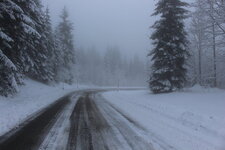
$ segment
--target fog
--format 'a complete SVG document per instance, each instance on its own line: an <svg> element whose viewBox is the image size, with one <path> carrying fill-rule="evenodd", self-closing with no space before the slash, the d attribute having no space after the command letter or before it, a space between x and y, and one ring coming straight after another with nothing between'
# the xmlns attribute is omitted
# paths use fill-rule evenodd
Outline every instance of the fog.
<svg viewBox="0 0 225 150"><path fill-rule="evenodd" d="M155 8L156 0L91 0L43 0L44 7L49 7L52 20L53 26L57 26L60 21L60 16L64 7L65 7L69 13L70 19L73 23L74 44L76 48L76 59L77 63L74 67L75 82L89 84L106 85L117 86L117 84L125 86L146 85L148 78L148 67L146 66L148 58L147 55L150 51L152 46L149 37L152 31L151 26L153 25L157 18L156 16L151 16ZM193 0L186 0L189 2Z"/></svg>
<svg viewBox="0 0 225 150"><path fill-rule="evenodd" d="M150 17L154 10L154 5L155 1L151 0L91 0L43 0L43 3L50 8L53 24L55 25L58 23L60 14L65 5L68 10L70 15L71 20L74 24L74 28L75 42L76 47L81 47L85 48L95 46L97 50L101 51L105 51L107 46L112 45L116 45L120 48L122 53L128 57L133 57L133 55L138 55L142 58L146 58L146 56L150 48L150 43L149 39L150 31L149 27L154 23L156 17Z"/></svg>

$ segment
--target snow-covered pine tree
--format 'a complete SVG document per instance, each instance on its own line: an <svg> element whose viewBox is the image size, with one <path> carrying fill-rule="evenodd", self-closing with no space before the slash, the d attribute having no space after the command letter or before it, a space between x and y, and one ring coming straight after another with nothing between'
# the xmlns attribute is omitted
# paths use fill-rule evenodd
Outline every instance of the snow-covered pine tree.
<svg viewBox="0 0 225 150"><path fill-rule="evenodd" d="M73 29L72 23L69 21L68 16L69 18L66 8L64 8L61 17L61 21L56 29L57 31L56 30L57 35L56 36L58 44L57 45L57 55L56 53L57 58L56 61L58 61L57 72L57 80L60 81L70 84L73 82L73 76L72 72L73 66L75 63L75 51L72 31Z"/></svg>
<svg viewBox="0 0 225 150"><path fill-rule="evenodd" d="M47 6L45 13L45 29L46 43L46 47L48 52L47 56L48 55L47 63L48 65L47 67L49 71L49 75L51 75L51 80L55 80L56 65L55 61L56 63L56 57L55 52L56 48L55 44L53 31L52 28L50 13L49 9Z"/></svg>
<svg viewBox="0 0 225 150"><path fill-rule="evenodd" d="M153 15L160 15L160 20L155 22L153 26L155 30L151 37L153 41L154 48L150 54L148 54L152 56L153 65L152 66L152 71L149 82L150 89L155 93L171 92L180 89L184 86L186 79L186 74L185 61L189 54L187 48L187 43L186 33L184 27L184 23L183 21L186 17L187 11L184 7L188 5L188 4L179 0L160 0L156 5L157 6Z"/></svg>
<svg viewBox="0 0 225 150"><path fill-rule="evenodd" d="M0 50L1 56L0 60L1 76L0 74L1 81L0 86L1 90L0 94L5 94L3 95L11 94L15 92L17 88L17 83L22 83L19 77L20 77L21 70L20 69L22 68L19 62L24 59L20 54L22 47L22 45L26 42L22 33L23 33L29 29L31 29L29 17L25 15L22 9L17 4L15 1L7 0L2 0L0 3Z"/></svg>
<svg viewBox="0 0 225 150"><path fill-rule="evenodd" d="M38 0L34 0L36 1L25 1L23 2L28 3L22 7L26 10L25 12L29 15L32 20L33 21L35 30L39 33L39 36L35 35L32 35L27 37L30 42L31 43L32 43L31 47L29 47L29 54L28 54L31 58L33 62L33 65L27 73L28 76L36 80L47 83L48 82L52 80L52 74L48 67L48 52L47 43L48 41L46 35L46 30L47 30L45 22L45 16L43 11L42 10L42 6L40 1Z"/></svg>
<svg viewBox="0 0 225 150"><path fill-rule="evenodd" d="M11 47L7 46L9 47L0 46L4 54L14 63L17 68L17 72L16 77L17 83L23 83L20 79L23 73L24 74L29 71L29 69L33 67L33 62L28 52L32 50L30 47L33 47L32 42L30 42L30 38L28 38L32 35L35 36L39 35L37 31L35 29L35 25L33 21L30 17L29 15L24 8L26 6L31 9L32 8L28 1L24 0L13 0L15 1L7 0L3 0L2 2L1 0L2 8L4 9L1 9L2 13L1 27L6 34L13 40L9 43Z"/></svg>
<svg viewBox="0 0 225 150"><path fill-rule="evenodd" d="M3 53L0 48L0 78L0 95L7 96L11 94L13 94L18 91L17 83L16 80L15 76L16 68L15 66L9 58L5 55Z"/></svg>
<svg viewBox="0 0 225 150"><path fill-rule="evenodd" d="M37 80L44 82L48 82L52 80L53 76L52 72L52 67L49 62L51 61L52 53L53 50L50 48L52 44L52 38L50 38L51 31L49 29L50 24L50 20L47 21L44 13L42 10L41 2L38 0L34 1L20 0L0 0L0 40L1 58L0 62L1 74L1 83L0 87L6 91L16 91L17 84L22 84L21 80L22 75L27 75ZM10 85L12 90L8 90L5 86L7 85L10 89Z"/></svg>
<svg viewBox="0 0 225 150"><path fill-rule="evenodd" d="M54 47L55 45L54 55L55 59L53 59L53 63L54 67L53 69L54 73L54 79L56 82L60 82L61 79L59 77L60 69L62 66L63 61L63 57L62 56L64 55L62 50L60 49L60 45L59 34L58 25L54 30L53 37L54 35Z"/></svg>
<svg viewBox="0 0 225 150"><path fill-rule="evenodd" d="M15 79L16 69L16 68L12 61L3 53L1 49L0 50L0 95L7 96L16 92L17 90L17 83ZM12 47L10 45L10 43L14 41L6 34L1 30L4 30L1 25L0 30L0 47L4 48L4 49ZM0 21L2 20L3 14L2 16L3 12L1 10L0 12ZM0 8L2 8L3 5L4 4L0 4ZM0 9L2 10L4 9Z"/></svg>
<svg viewBox="0 0 225 150"><path fill-rule="evenodd" d="M42 10L42 6L40 1L38 0L34 1L20 0L16 0L18 1L18 5L22 8L27 16L29 16L33 24L33 27L37 34L27 34L25 35L26 41L30 44L28 44L24 47L24 51L29 58L27 62L26 66L30 66L25 69L25 74L34 79L42 82L47 83L52 80L52 73L51 69L47 68L49 67L48 62L50 56L49 51L47 47L48 41L46 34L47 27L45 23L45 15L43 11Z"/></svg>

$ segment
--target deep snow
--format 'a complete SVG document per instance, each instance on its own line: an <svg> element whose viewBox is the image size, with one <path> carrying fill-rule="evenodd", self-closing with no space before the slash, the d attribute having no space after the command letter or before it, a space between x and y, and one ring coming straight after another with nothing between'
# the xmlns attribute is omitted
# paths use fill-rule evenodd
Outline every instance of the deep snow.
<svg viewBox="0 0 225 150"><path fill-rule="evenodd" d="M164 149L168 150L172 149L181 150L225 150L225 91L217 89L204 89L198 86L194 87L180 92L165 94L154 95L147 91L127 91L107 92L103 94L104 98L113 105L121 110L125 114L134 120L146 129L146 132L140 133L143 137L154 145L158 149Z"/></svg>

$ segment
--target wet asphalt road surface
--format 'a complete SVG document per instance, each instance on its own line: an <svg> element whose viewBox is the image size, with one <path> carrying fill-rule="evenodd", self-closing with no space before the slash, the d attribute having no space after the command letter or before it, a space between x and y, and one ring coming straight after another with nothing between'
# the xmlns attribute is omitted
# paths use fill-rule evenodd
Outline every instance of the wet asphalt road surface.
<svg viewBox="0 0 225 150"><path fill-rule="evenodd" d="M8 133L7 133L1 137L0 138L0 150L33 150L38 149L39 146L50 129L53 125L57 119L57 116L62 112L65 105L69 103L69 99L68 96L66 96L61 98L57 101L48 107L43 110L33 117L30 118L26 121L20 125L20 127L14 129Z"/></svg>

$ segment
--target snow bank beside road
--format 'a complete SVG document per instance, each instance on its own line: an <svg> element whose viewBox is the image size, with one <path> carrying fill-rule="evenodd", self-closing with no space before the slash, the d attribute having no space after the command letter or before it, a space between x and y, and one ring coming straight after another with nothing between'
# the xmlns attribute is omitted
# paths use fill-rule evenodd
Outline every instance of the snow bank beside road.
<svg viewBox="0 0 225 150"><path fill-rule="evenodd" d="M103 94L106 99L121 110L127 115L145 127L148 133L143 133L149 141L159 148L163 149L163 147L169 150L171 149L184 150L224 150L225 148L225 91L217 89L203 89L199 87L193 87L195 88L188 89L182 92L154 95L149 93L149 91L131 91L111 92L107 92Z"/></svg>
<svg viewBox="0 0 225 150"><path fill-rule="evenodd" d="M7 132L24 121L25 120L31 115L36 112L42 109L55 101L59 98L72 91L78 90L79 89L86 88L85 86L81 86L77 87L76 85L72 85L60 84L54 87L55 86L48 86L32 80L25 80L26 85L21 87L21 91L17 94L12 97L1 97L0 95L0 136Z"/></svg>

